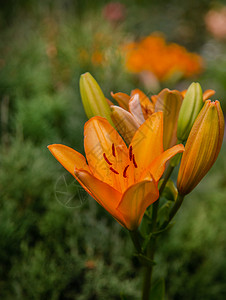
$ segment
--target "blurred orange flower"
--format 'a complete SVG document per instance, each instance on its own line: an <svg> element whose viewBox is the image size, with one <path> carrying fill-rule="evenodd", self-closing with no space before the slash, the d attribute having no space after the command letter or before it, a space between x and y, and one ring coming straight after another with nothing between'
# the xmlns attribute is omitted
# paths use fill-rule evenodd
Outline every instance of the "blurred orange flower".
<svg viewBox="0 0 226 300"><path fill-rule="evenodd" d="M126 52L126 66L129 71L137 73L144 71L149 71L153 73L160 81L167 80L175 74L180 74L184 77L189 77L193 75L199 74L203 69L203 62L202 57L195 53L191 53L187 51L184 47L179 45L175 43L171 43L167 44L165 39L161 35L152 34L137 42L128 43L125 48Z"/></svg>

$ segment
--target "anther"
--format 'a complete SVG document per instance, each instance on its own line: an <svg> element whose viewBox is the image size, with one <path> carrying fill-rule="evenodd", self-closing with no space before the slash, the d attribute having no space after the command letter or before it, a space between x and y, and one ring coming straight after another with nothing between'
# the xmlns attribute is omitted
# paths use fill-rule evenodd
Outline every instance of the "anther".
<svg viewBox="0 0 226 300"><path fill-rule="evenodd" d="M129 149L129 158L131 162L132 160L132 146L130 146Z"/></svg>
<svg viewBox="0 0 226 300"><path fill-rule="evenodd" d="M127 165L124 170L123 173L123 177L126 178L127 177L126 173L129 166L130 165Z"/></svg>
<svg viewBox="0 0 226 300"><path fill-rule="evenodd" d="M115 151L115 147L113 142L112 147L112 154L115 158L116 156Z"/></svg>
<svg viewBox="0 0 226 300"><path fill-rule="evenodd" d="M138 167L136 161L135 160L134 153L133 155L133 163L135 168L137 168Z"/></svg>
<svg viewBox="0 0 226 300"><path fill-rule="evenodd" d="M111 167L110 168L110 169L113 173L118 174L120 173Z"/></svg>
<svg viewBox="0 0 226 300"><path fill-rule="evenodd" d="M105 153L103 153L103 156L106 162L110 165L112 165L112 163L107 159L109 158L107 158Z"/></svg>

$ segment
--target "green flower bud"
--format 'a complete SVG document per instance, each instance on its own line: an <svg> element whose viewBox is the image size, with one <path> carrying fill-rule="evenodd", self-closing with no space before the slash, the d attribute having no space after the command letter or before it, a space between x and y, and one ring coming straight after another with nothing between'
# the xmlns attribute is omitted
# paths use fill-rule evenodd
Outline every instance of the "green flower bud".
<svg viewBox="0 0 226 300"><path fill-rule="evenodd" d="M90 73L86 73L81 75L80 80L80 92L83 104L84 109L86 114L89 119L95 116L100 116L106 118L109 122L110 124L114 126L110 116L111 114L111 110L107 101L100 87L97 82Z"/></svg>
<svg viewBox="0 0 226 300"><path fill-rule="evenodd" d="M199 113L203 106L203 96L201 87L199 83L197 83L193 82L189 87L185 95L180 111L178 120L177 133L177 137L180 142L186 141L193 125Z"/></svg>

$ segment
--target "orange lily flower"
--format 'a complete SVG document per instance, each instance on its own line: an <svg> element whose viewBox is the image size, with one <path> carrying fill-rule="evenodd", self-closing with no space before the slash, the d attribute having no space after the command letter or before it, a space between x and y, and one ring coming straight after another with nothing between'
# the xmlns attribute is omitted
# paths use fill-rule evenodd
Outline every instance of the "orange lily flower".
<svg viewBox="0 0 226 300"><path fill-rule="evenodd" d="M116 130L112 127L106 119L101 117L93 117L85 124L84 131L84 146L86 154L87 162L84 156L71 148L58 144L54 144L47 147L55 157L79 182L92 197L101 205L123 226L129 230L135 230L139 225L146 209L151 204L158 199L159 195L157 184L164 171L166 161L178 153L184 151L183 145L177 145L167 151L163 152L163 117L161 111L154 114L141 125L135 134L128 148L123 140Z"/></svg>
<svg viewBox="0 0 226 300"><path fill-rule="evenodd" d="M174 90L164 89L157 95L151 96L151 99L147 96L139 89L132 90L130 96L126 94L122 93L110 94L118 103L122 107L118 110L116 106L111 106L112 112L111 117L117 129L126 141L126 142L131 141L131 138L135 132L137 126L134 126L134 124L138 124L138 126L144 123L146 119L150 117L154 112L162 111L164 116L164 140L163 142L165 150L176 144L177 138L176 136L177 132L177 122L181 105L183 98L181 92ZM131 112L130 113L130 118L129 116L127 111ZM124 102L122 103L122 98Z"/></svg>

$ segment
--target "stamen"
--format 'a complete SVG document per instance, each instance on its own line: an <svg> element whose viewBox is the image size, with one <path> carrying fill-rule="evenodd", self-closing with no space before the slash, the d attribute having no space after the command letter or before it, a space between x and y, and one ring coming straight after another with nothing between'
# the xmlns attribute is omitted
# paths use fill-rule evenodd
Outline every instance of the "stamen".
<svg viewBox="0 0 226 300"><path fill-rule="evenodd" d="M130 165L127 165L124 170L123 173L123 177L126 178L127 177L126 173L129 166Z"/></svg>
<svg viewBox="0 0 226 300"><path fill-rule="evenodd" d="M112 154L115 158L116 156L115 151L115 147L113 142L112 147Z"/></svg>
<svg viewBox="0 0 226 300"><path fill-rule="evenodd" d="M129 149L129 158L131 162L132 160L132 146L130 146Z"/></svg>
<svg viewBox="0 0 226 300"><path fill-rule="evenodd" d="M112 165L112 163L107 159L109 158L107 158L105 153L103 153L103 156L106 162L110 165Z"/></svg>
<svg viewBox="0 0 226 300"><path fill-rule="evenodd" d="M110 168L110 169L113 173L118 174L120 173L111 167Z"/></svg>
<svg viewBox="0 0 226 300"><path fill-rule="evenodd" d="M137 168L138 167L136 161L135 160L134 153L133 155L133 163L135 168Z"/></svg>

